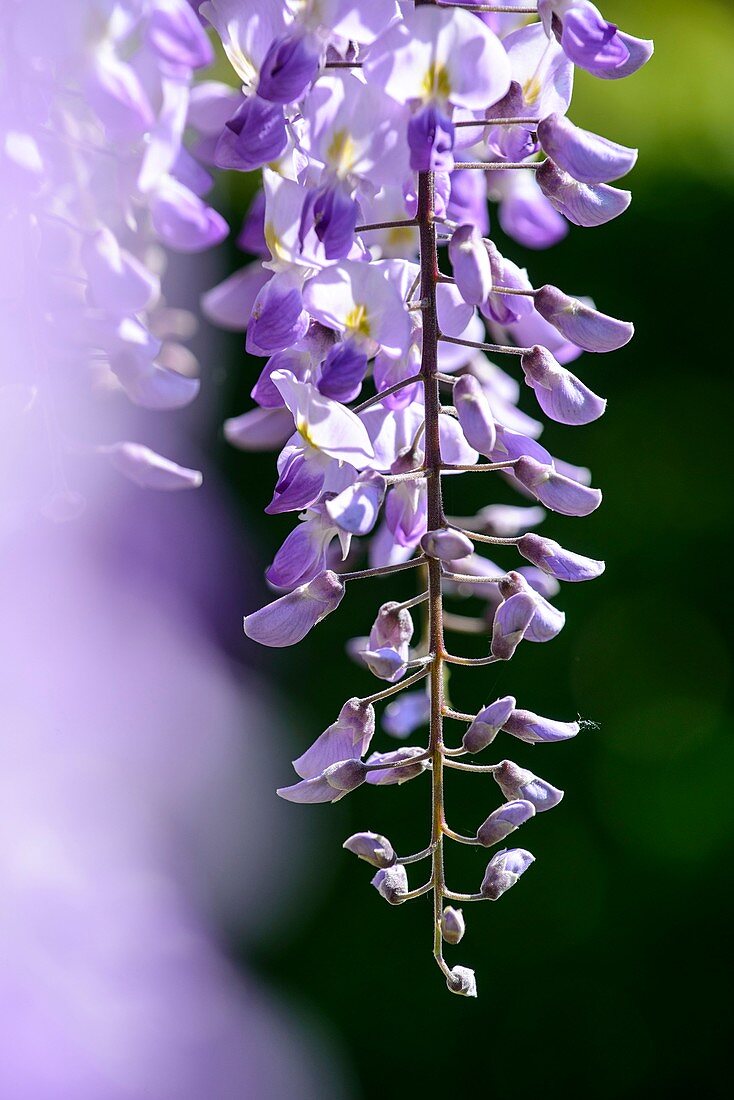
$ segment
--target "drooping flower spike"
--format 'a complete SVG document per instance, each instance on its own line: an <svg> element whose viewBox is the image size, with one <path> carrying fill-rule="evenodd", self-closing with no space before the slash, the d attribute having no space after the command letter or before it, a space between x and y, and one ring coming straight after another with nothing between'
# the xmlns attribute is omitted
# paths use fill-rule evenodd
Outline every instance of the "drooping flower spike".
<svg viewBox="0 0 734 1100"><path fill-rule="evenodd" d="M245 633L268 646L296 643L340 605L354 582L409 571L417 580L416 595L400 603L388 597L347 650L382 683L375 692L348 701L337 719L293 764L299 780L278 793L292 802L335 802L356 789L430 780L433 828L424 850L403 855L379 832L356 832L343 846L374 867L373 887L392 906L431 895L434 956L452 993L477 996L473 970L444 961L444 948L461 942L466 922L458 903L501 899L535 859L524 847L497 850L471 892L459 893L445 881L444 846L449 841L491 848L563 799L557 786L509 759L489 765L464 761L494 744L549 744L574 738L585 723L538 715L513 694L489 701L476 715L454 709L449 699L450 669L510 661L529 644L550 642L564 627L565 615L552 603L562 585L600 577L605 564L533 532L548 512L585 517L602 503L588 471L553 457L539 440L544 424L517 405L527 386L540 413L564 425L591 424L604 414L606 403L569 364L585 351L604 354L625 345L633 327L550 285L535 287L529 273L501 254L489 235L496 216L508 235L535 249L551 246L573 225L597 226L624 212L630 193L613 185L635 165L636 151L576 127L568 118L575 63L608 80L632 73L650 56L651 45L617 30L587 0L539 0L537 20L519 5L471 5L358 0L305 3L212 0L202 8L219 33L244 87L208 139L220 162L242 168L263 164L264 189L249 213L241 241L259 259L206 296L209 315L247 333L247 347L266 361L251 393L257 405L226 425L228 439L244 450L280 447L277 485L267 511L300 515L267 572L278 598L245 618ZM446 824L442 792L452 769L491 775L504 799L469 836ZM489 503L467 518L448 515L443 498L452 476L500 477L524 498L519 506ZM484 633L487 656L469 659L451 651L447 634ZM375 707L384 704L382 730L410 744L374 750ZM412 887L408 871L429 860L428 877ZM461 614L466 598L480 602L479 618ZM464 728L452 748L449 722ZM426 614L426 631L415 630L414 617Z"/></svg>
<svg viewBox="0 0 734 1100"><path fill-rule="evenodd" d="M144 3L30 0L4 5L3 54L0 79L0 234L12 262L12 278L0 294L0 315L11 325L9 384L30 387L37 396L28 418L39 417L47 435L49 496L44 511L58 520L77 514L84 502L67 484L65 453L106 457L113 468L143 489L172 490L198 487L203 477L138 443L124 441L99 446L75 439L68 397L80 378L92 378L95 393L122 394L138 407L159 411L180 409L198 394L197 362L184 342L196 328L195 316L166 304L161 287L166 252L197 253L221 241L229 230L222 216L204 200L214 181L183 143L187 122L194 131L204 104L192 91L194 73L213 62L214 50L202 24L187 0L148 0Z"/></svg>

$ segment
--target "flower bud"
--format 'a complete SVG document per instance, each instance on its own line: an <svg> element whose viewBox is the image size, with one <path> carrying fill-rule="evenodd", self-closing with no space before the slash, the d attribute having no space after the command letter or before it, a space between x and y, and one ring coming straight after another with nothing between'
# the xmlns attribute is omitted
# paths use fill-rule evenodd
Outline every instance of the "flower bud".
<svg viewBox="0 0 734 1100"><path fill-rule="evenodd" d="M547 642L557 636L565 625L565 614L550 603L520 572L512 571L498 584L500 594L507 600L516 594L526 594L532 601L535 609L533 617L524 634L524 638L535 643Z"/></svg>
<svg viewBox="0 0 734 1100"><path fill-rule="evenodd" d="M592 227L606 224L626 211L631 201L631 192L602 183L593 185L579 182L549 159L545 160L536 173L536 180L542 192L554 208L575 225L586 227Z"/></svg>
<svg viewBox="0 0 734 1100"><path fill-rule="evenodd" d="M469 445L485 456L489 456L495 447L496 439L496 428L491 409L483 388L477 379L471 375L467 374L459 377L454 385L453 400L464 436Z"/></svg>
<svg viewBox="0 0 734 1100"><path fill-rule="evenodd" d="M527 743L553 742L570 739L579 732L580 726L578 722L563 722L545 718L526 710L514 710L505 723L503 728L506 732Z"/></svg>
<svg viewBox="0 0 734 1100"><path fill-rule="evenodd" d="M637 160L637 150L623 146L574 125L566 116L554 113L543 118L538 125L538 138L544 151L558 166L580 182L588 184L610 183L627 174L634 166Z"/></svg>
<svg viewBox="0 0 734 1100"><path fill-rule="evenodd" d="M345 841L342 846L345 850L349 851L376 867L384 869L394 865L396 861L396 854L390 842L382 835L367 831L354 834Z"/></svg>
<svg viewBox="0 0 734 1100"><path fill-rule="evenodd" d="M356 759L338 762L329 766L324 772L324 776L331 787L339 791L350 792L364 783L367 775L364 762Z"/></svg>
<svg viewBox="0 0 734 1100"><path fill-rule="evenodd" d="M614 351L626 345L634 334L634 325L603 314L586 304L565 294L554 286L546 285L537 290L534 300L535 309L567 339L586 351L600 353Z"/></svg>
<svg viewBox="0 0 734 1100"><path fill-rule="evenodd" d="M457 285L465 302L472 305L479 305L486 299L492 288L492 276L490 260L479 230L473 224L462 224L454 232L448 246L449 257Z"/></svg>
<svg viewBox="0 0 734 1100"><path fill-rule="evenodd" d="M521 356L521 364L528 384L533 390L541 408L549 417L559 423L574 425L587 424L599 418L606 410L606 401L594 393L569 371L560 365L548 350L537 345Z"/></svg>
<svg viewBox="0 0 734 1100"><path fill-rule="evenodd" d="M540 462L529 456L522 456L517 461L513 469L515 477L524 486L543 504L552 511L569 516L587 516L600 505L602 497L600 490L585 486L559 473L553 466Z"/></svg>
<svg viewBox="0 0 734 1100"><path fill-rule="evenodd" d="M480 890L483 896L490 900L498 900L500 896L514 885L535 859L531 853L523 849L507 849L495 854L488 864Z"/></svg>
<svg viewBox="0 0 734 1100"><path fill-rule="evenodd" d="M404 896L409 890L407 874L404 865L396 863L392 866L380 869L370 882L390 905L400 905L404 900Z"/></svg>
<svg viewBox="0 0 734 1100"><path fill-rule="evenodd" d="M401 784L421 774L428 767L429 759L421 759L411 764L412 759L417 756L422 756L425 750L416 746L404 746L398 749L382 753L375 752L368 757L366 763L372 765L384 763L389 765L401 761L406 761L405 766L397 767L392 766L381 769L367 771L367 782L372 785L392 785Z"/></svg>
<svg viewBox="0 0 734 1100"><path fill-rule="evenodd" d="M494 619L490 653L499 660L509 660L526 633L535 615L535 603L528 594L519 592L505 600L496 611Z"/></svg>
<svg viewBox="0 0 734 1100"><path fill-rule="evenodd" d="M506 798L514 800L519 799L531 802L535 808L537 812L544 812L554 807L562 800L564 792L556 788L546 781L508 760L503 760L492 775Z"/></svg>
<svg viewBox="0 0 734 1100"><path fill-rule="evenodd" d="M427 532L421 539L421 547L428 556L444 561L455 561L473 553L474 548L469 538L461 532L444 528Z"/></svg>
<svg viewBox="0 0 734 1100"><path fill-rule="evenodd" d="M445 942L454 945L459 943L464 936L465 928L465 923L462 910L458 910L450 906L444 908L440 924L442 937Z"/></svg>
<svg viewBox="0 0 734 1100"><path fill-rule="evenodd" d="M447 978L447 986L450 991L458 995L470 997L477 997L477 990L475 972L469 968L461 966L456 966L450 971L450 975Z"/></svg>
<svg viewBox="0 0 734 1100"><path fill-rule="evenodd" d="M533 534L525 534L518 542L518 550L521 555L546 573L560 580L571 582L580 582L596 578L604 572L605 562L573 553L564 549L555 541Z"/></svg>
<svg viewBox="0 0 734 1100"><path fill-rule="evenodd" d="M516 701L511 695L497 700L479 712L466 731L462 740L463 749L471 753L478 753L488 746L494 739L499 731L506 723L516 705Z"/></svg>
<svg viewBox="0 0 734 1100"><path fill-rule="evenodd" d="M508 802L491 813L477 831L477 839L482 846L489 847L503 840L520 826L535 815L535 806L529 801L522 799Z"/></svg>
<svg viewBox="0 0 734 1100"><path fill-rule="evenodd" d="M408 644L412 639L414 627L410 612L395 601L390 601L381 606L370 633L370 644L373 648L388 646L395 648Z"/></svg>

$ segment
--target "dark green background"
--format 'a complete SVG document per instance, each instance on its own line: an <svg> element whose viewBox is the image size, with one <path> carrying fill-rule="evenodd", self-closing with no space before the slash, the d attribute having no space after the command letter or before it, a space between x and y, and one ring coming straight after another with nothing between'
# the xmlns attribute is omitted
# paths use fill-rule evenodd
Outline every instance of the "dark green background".
<svg viewBox="0 0 734 1100"><path fill-rule="evenodd" d="M247 955L265 977L337 1040L353 1068L360 1098L448 1092L501 1095L511 1087L555 1097L576 1089L591 1096L727 1095L726 1068L731 1040L730 989L725 960L729 944L733 760L729 671L732 411L731 354L726 332L733 316L726 253L734 189L730 118L734 20L728 3L607 3L603 10L628 30L656 37L659 53L645 72L620 85L579 79L572 118L641 149L641 163L629 179L635 200L626 217L597 230L576 230L551 253L529 254L500 240L509 255L528 266L532 280L594 297L600 309L635 320L638 335L630 347L612 356L584 356L573 369L610 403L604 420L585 428L549 427L542 439L556 455L590 466L606 497L602 509L586 520L550 517L543 530L574 550L607 559L607 574L591 584L565 587L557 602L569 615L565 631L550 645L522 647L511 666L454 675L454 703L466 710L510 691L528 708L559 718L588 717L600 724L567 744L531 748L507 739L497 749L567 790L562 806L528 824L518 838L538 859L519 886L497 904L465 907L468 933L448 959L476 968L480 997L474 1002L449 996L431 958L431 920L427 898L393 910L369 887L370 869L340 850L342 839L361 827L383 831L402 852L425 845L429 830L428 777L399 788L360 790L334 807L287 807L294 832L313 814L323 831L304 913ZM346 697L371 690L370 679L344 655L344 640L367 629L381 600L412 592L413 579L355 583L341 609L294 651L261 651L238 638L229 645L237 659L262 671L283 693L295 756L334 718ZM247 525L250 546L242 571L262 571L293 520L262 515L273 485L274 456L244 456L219 443L216 454ZM499 800L492 780L449 774L447 811L454 828L471 831ZM231 337L218 391L222 414L239 414L262 364L244 359L240 337ZM460 890L476 890L487 858L484 850L462 849L449 855L449 878ZM463 505L480 506L496 499L494 483L465 479ZM267 599L265 587L242 587L247 609ZM228 195L233 223L242 215L237 181ZM534 414L532 393L524 387L523 408ZM384 734L375 746L395 746Z"/></svg>

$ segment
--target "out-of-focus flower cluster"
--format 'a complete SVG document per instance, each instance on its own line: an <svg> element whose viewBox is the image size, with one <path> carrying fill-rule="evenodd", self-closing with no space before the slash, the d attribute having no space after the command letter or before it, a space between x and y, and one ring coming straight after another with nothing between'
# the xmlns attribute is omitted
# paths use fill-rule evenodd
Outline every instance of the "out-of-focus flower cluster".
<svg viewBox="0 0 734 1100"><path fill-rule="evenodd" d="M543 424L518 408L521 381L531 389L541 412L559 424L586 425L603 415L606 403L567 367L584 352L607 353L629 342L634 328L551 285L539 286L490 239L489 199L505 235L533 249L554 245L572 225L598 227L626 211L631 195L612 184L634 167L636 151L576 127L568 118L575 64L605 80L628 76L650 59L652 44L621 32L586 0L539 0L535 19L524 10L472 12L455 3L397 3L393 0L208 0L199 9L216 29L242 86L237 93L213 83L201 88L203 150L220 169L262 170L263 183L243 227L238 243L259 258L207 294L203 308L221 326L246 331L246 350L267 360L251 392L257 407L228 422L227 437L243 450L280 447L271 513L300 513L266 573L269 584L285 594L245 619L246 634L269 647L292 645L342 602L346 581L426 564L428 591L403 603L383 603L368 637L353 640L350 652L391 688L346 703L336 722L293 764L300 781L278 793L296 802L334 802L361 785L400 783L433 769L434 827L430 847L403 862L432 857L432 880L414 892L389 840L368 832L349 839L352 850L379 868L373 885L393 904L432 890L436 899L498 899L534 861L524 849L503 850L491 859L478 894L458 896L444 885L443 835L469 844L496 844L537 812L555 807L563 792L510 761L488 766L507 801L469 838L458 836L444 824L442 768L476 769L449 758L484 750L501 731L528 743L565 741L581 728L521 709L509 695L473 716L454 711L445 704L445 666L509 661L522 641L547 642L562 630L566 616L550 602L564 582L597 578L605 565L531 532L548 512L585 517L602 502L586 471L556 458L538 441ZM461 521L444 513L441 482L464 471L495 472L525 498L522 507L496 503ZM387 732L404 737L430 720L430 745L366 756L376 726L373 704L424 678L431 688L393 701L384 713ZM489 656L474 660L453 656L444 647L443 630L490 633ZM479 595L486 607L478 621L443 613L443 599ZM444 966L439 937L434 952L452 991L474 996L473 972ZM513 549L526 564L509 571L475 552L475 542ZM441 730L444 716L469 723L460 749L446 750ZM428 601L429 632L414 648L410 609ZM459 942L460 918L438 909L434 923L448 942ZM338 572L367 535L368 568ZM521 369L499 367L497 357Z"/></svg>
<svg viewBox="0 0 734 1100"><path fill-rule="evenodd" d="M64 419L64 406L75 390L123 391L132 402L147 409L172 410L186 405L198 394L197 362L184 343L195 327L195 317L168 304L160 291L166 250L187 253L206 249L227 235L226 222L203 200L213 180L181 144L189 109L193 74L213 60L212 47L195 11L183 0L9 0L2 11L0 84L0 298L5 366L0 398L5 416L36 418L43 425L50 457L45 510L57 519L73 516L84 503L66 482L63 454L70 449L103 455L124 475L147 488L172 489L198 486L202 475L180 466L137 442L75 439Z"/></svg>

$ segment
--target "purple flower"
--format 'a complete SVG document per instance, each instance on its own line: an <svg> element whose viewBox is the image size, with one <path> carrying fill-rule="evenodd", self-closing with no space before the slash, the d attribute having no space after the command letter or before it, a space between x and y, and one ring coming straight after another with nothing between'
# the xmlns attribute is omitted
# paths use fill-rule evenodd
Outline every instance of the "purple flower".
<svg viewBox="0 0 734 1100"><path fill-rule="evenodd" d="M536 310L565 337L586 351L600 353L617 350L627 344L635 333L633 325L602 314L590 306L565 294L554 286L543 286L538 290L534 300Z"/></svg>
<svg viewBox="0 0 734 1100"><path fill-rule="evenodd" d="M214 54L210 43L194 11L186 0L157 0L147 25L146 36L149 43L162 59L174 68L194 69L210 65L214 59Z"/></svg>
<svg viewBox="0 0 734 1100"><path fill-rule="evenodd" d="M559 790L546 781L536 776L531 772L521 768L509 760L503 760L494 773L494 778L506 798L514 800L518 799L530 802L538 813L552 809L562 800L564 792Z"/></svg>
<svg viewBox="0 0 734 1100"><path fill-rule="evenodd" d="M452 172L454 163L453 150L455 130L452 122L435 105L428 105L411 118L407 130L408 142L410 149L410 167L415 171Z"/></svg>
<svg viewBox="0 0 734 1100"><path fill-rule="evenodd" d="M631 193L602 183L590 184L579 181L548 158L536 172L536 182L552 206L574 224L585 227L591 227L605 224L624 213L630 205Z"/></svg>
<svg viewBox="0 0 734 1100"><path fill-rule="evenodd" d="M496 426L489 401L480 383L469 373L458 378L453 388L453 399L461 428L468 443L482 454L489 456L494 449L496 442Z"/></svg>
<svg viewBox="0 0 734 1100"><path fill-rule="evenodd" d="M287 33L275 39L271 44L261 64L257 91L260 98L279 104L287 104L301 98L318 73L321 54L321 48L317 39L308 33Z"/></svg>
<svg viewBox="0 0 734 1100"><path fill-rule="evenodd" d="M507 696L499 699L481 710L470 724L463 737L462 742L463 748L469 753L478 753L488 746L495 738L500 729L504 727L517 704L513 696Z"/></svg>
<svg viewBox="0 0 734 1100"><path fill-rule="evenodd" d="M244 628L246 635L254 641L273 647L283 647L292 645L302 640L313 627L338 606L345 592L344 584L334 572L327 570L308 583L283 596L261 609L245 617Z"/></svg>
<svg viewBox="0 0 734 1100"><path fill-rule="evenodd" d="M601 491L580 484L557 472L552 466L541 463L529 456L523 456L517 460L514 470L515 477L543 504L552 511L571 516L586 516L599 507L602 498Z"/></svg>
<svg viewBox="0 0 734 1100"><path fill-rule="evenodd" d="M530 744L567 740L575 736L579 732L580 726L578 722L562 722L542 717L525 710L515 709L503 726L504 731Z"/></svg>
<svg viewBox="0 0 734 1100"><path fill-rule="evenodd" d="M535 815L536 810L533 803L524 799L520 799L508 802L491 813L477 831L477 839L482 846L489 847L500 842Z"/></svg>
<svg viewBox="0 0 734 1100"><path fill-rule="evenodd" d="M216 147L215 160L218 167L243 171L251 171L278 159L286 149L288 138L282 106L271 103L257 95L248 96L223 129Z"/></svg>
<svg viewBox="0 0 734 1100"><path fill-rule="evenodd" d="M415 746L402 746L397 749L382 753L375 752L368 757L366 763L373 766L380 764L394 765L383 769L377 768L368 772L367 777L367 782L373 785L392 785L401 784L420 775L428 766L428 759L422 759L412 762L414 758L424 755L425 749ZM406 761L405 766L393 766L403 761Z"/></svg>
<svg viewBox="0 0 734 1100"><path fill-rule="evenodd" d="M333 764L350 759L360 760L368 750L375 728L375 712L371 705L362 703L359 699L354 698L347 701L342 708L336 721L321 734L309 749L293 762L294 770L301 779L312 779L323 773Z"/></svg>
<svg viewBox="0 0 734 1100"><path fill-rule="evenodd" d="M325 184L307 194L302 211L299 235L302 245L308 232L312 228L323 245L326 258L330 260L346 257L352 249L357 221L358 207L348 188L341 182L337 180Z"/></svg>
<svg viewBox="0 0 734 1100"><path fill-rule="evenodd" d="M380 869L371 881L382 897L392 905L397 905L402 903L409 888L408 884L407 873L404 866L397 863L389 867Z"/></svg>
<svg viewBox="0 0 734 1100"><path fill-rule="evenodd" d="M465 557L473 552L474 548L469 538L461 532L451 529L442 529L434 531L429 531L422 538L420 544L427 556L437 558L442 561L452 562Z"/></svg>
<svg viewBox="0 0 734 1100"><path fill-rule="evenodd" d="M361 760L350 759L331 764L321 775L301 781L288 787L277 789L277 794L286 801L305 804L330 803L336 802L365 782L366 772Z"/></svg>
<svg viewBox="0 0 734 1100"><path fill-rule="evenodd" d="M616 25L606 21L596 7L587 0L538 0L538 11L549 34L553 32L571 61L595 75L607 79L617 79L634 73L648 61L653 51L653 42L638 39L618 31Z"/></svg>
<svg viewBox="0 0 734 1100"><path fill-rule="evenodd" d="M556 542L535 534L527 534L520 538L517 545L520 554L539 568L557 579L572 582L577 582L594 579L602 574L605 568L605 562L593 559L567 551Z"/></svg>
<svg viewBox="0 0 734 1100"><path fill-rule="evenodd" d="M348 340L344 340L334 345L330 350L322 366L318 386L320 392L326 396L344 403L351 401L359 394L367 369L367 354L360 348Z"/></svg>
<svg viewBox="0 0 734 1100"><path fill-rule="evenodd" d="M343 848L376 867L384 869L394 865L396 861L396 854L391 844L384 836L370 832L355 833L347 839L342 846Z"/></svg>
<svg viewBox="0 0 734 1100"><path fill-rule="evenodd" d="M599 184L612 182L627 174L634 166L637 160L637 150L620 145L576 126L563 115L553 114L541 120L538 129L538 137L544 151L559 168L568 173L579 182L587 184Z"/></svg>
<svg viewBox="0 0 734 1100"><path fill-rule="evenodd" d="M606 410L606 401L595 394L574 375L559 364L548 350L537 345L521 356L521 363L527 383L533 390L541 408L552 420L566 424L587 424L599 418Z"/></svg>
<svg viewBox="0 0 734 1100"><path fill-rule="evenodd" d="M371 532L376 522L385 496L386 484L384 477L375 471L367 470L358 476L354 482L336 496L326 501L326 511L337 527L351 535L365 535Z"/></svg>
<svg viewBox="0 0 734 1100"><path fill-rule="evenodd" d="M492 288L492 272L488 253L479 230L471 224L462 224L454 231L448 250L456 282L465 301L477 306L486 299Z"/></svg>
<svg viewBox="0 0 734 1100"><path fill-rule="evenodd" d="M494 618L491 645L491 654L499 660L510 660L533 620L536 609L533 599L525 593L518 593L511 596L500 604Z"/></svg>
<svg viewBox="0 0 734 1100"><path fill-rule="evenodd" d="M509 889L516 884L520 877L534 861L535 857L529 852L523 849L509 849L498 852L494 855L487 866L480 890L483 896L491 900L497 900Z"/></svg>
<svg viewBox="0 0 734 1100"><path fill-rule="evenodd" d="M154 228L163 243L174 250L182 252L198 252L217 244L225 238L228 232L228 225L221 216L183 185L170 177L159 186L151 203L151 214Z"/></svg>

